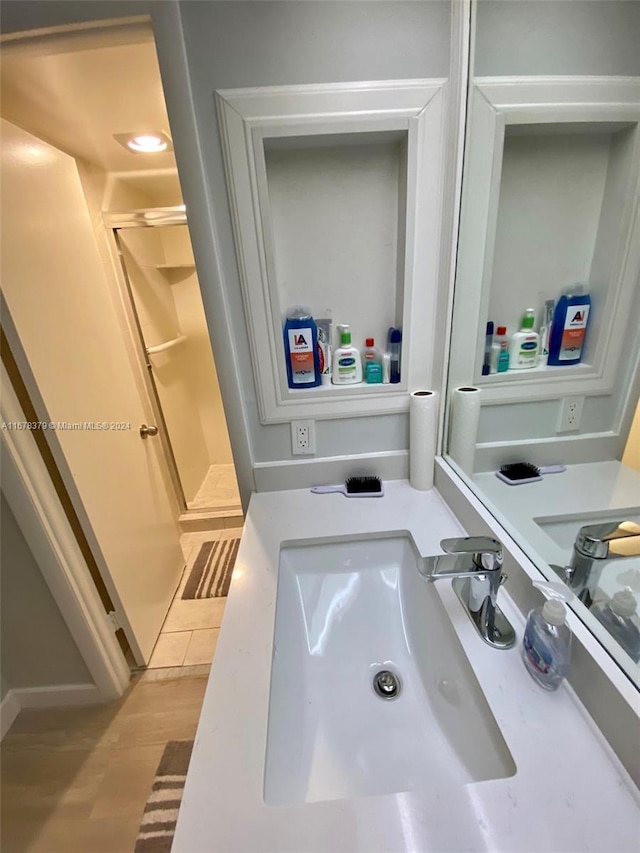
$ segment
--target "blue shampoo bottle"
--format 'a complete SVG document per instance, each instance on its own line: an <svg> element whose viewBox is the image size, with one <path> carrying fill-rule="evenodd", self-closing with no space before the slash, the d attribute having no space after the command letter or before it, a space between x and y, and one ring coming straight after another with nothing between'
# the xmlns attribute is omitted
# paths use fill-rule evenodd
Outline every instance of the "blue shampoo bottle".
<svg viewBox="0 0 640 853"><path fill-rule="evenodd" d="M309 312L298 305L287 318L284 327L284 346L285 350L288 385L291 389L316 387L321 384L321 376L317 336L317 326Z"/></svg>
<svg viewBox="0 0 640 853"><path fill-rule="evenodd" d="M554 313L549 345L548 365L565 366L577 364L581 361L590 313L591 301L589 294L584 292L582 285L576 285L565 290L558 301Z"/></svg>

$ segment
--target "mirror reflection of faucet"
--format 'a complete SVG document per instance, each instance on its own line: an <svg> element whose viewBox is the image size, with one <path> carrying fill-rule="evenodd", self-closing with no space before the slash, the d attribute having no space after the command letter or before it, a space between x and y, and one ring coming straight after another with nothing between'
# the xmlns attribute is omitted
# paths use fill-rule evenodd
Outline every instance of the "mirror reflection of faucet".
<svg viewBox="0 0 640 853"><path fill-rule="evenodd" d="M424 557L419 567L420 574L429 582L445 579L453 579L453 587L466 612L484 641L495 648L506 649L514 645L516 636L513 628L497 605L497 592L507 576L502 573L503 554L500 542L495 539L480 536L449 539L442 540L440 544L445 554Z"/></svg>
<svg viewBox="0 0 640 853"><path fill-rule="evenodd" d="M611 560L629 557L640 556L640 525L633 521L618 521L582 526L578 532L573 548L570 563L567 567L551 566L585 605L590 609L594 602L604 565Z"/></svg>

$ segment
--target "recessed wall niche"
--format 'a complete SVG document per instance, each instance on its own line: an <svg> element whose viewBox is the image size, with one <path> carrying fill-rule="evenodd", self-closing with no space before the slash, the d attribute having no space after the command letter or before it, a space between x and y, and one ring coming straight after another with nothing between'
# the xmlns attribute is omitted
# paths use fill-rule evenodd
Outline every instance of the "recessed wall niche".
<svg viewBox="0 0 640 853"><path fill-rule="evenodd" d="M282 87L216 93L236 242L236 249L262 423L287 421L299 417L326 418L407 411L409 389L432 385L434 310L440 265L440 226L442 203L443 80L420 80L322 86ZM287 387L282 330L287 311L296 305L305 305L316 318L331 316L335 344L338 324L350 324L354 344L362 348L365 337L374 337L384 349L389 325L403 328L402 382L394 385L325 386L292 390Z"/></svg>
<svg viewBox="0 0 640 853"><path fill-rule="evenodd" d="M484 402L548 399L571 393L609 393L618 381L623 342L628 347L638 325L632 314L638 271L638 222L636 213L640 169L640 80L633 78L510 78L506 80L476 79L472 95L470 117L473 144L468 147L459 251L451 358L451 383L482 385ZM507 326L509 335L518 330L525 308L536 310L536 329L541 324L544 301L558 298L562 289L577 283L584 284L591 297L592 308L582 362L572 366L546 366L482 376L486 322Z"/></svg>
<svg viewBox="0 0 640 853"><path fill-rule="evenodd" d="M278 301L286 310L298 303L307 306L315 317L332 317L333 327L340 323L350 324L354 345L362 347L365 337L374 337L377 345L384 345L388 327L402 325L406 193L406 132L303 138L303 145L294 147L279 140L265 140L265 156Z"/></svg>

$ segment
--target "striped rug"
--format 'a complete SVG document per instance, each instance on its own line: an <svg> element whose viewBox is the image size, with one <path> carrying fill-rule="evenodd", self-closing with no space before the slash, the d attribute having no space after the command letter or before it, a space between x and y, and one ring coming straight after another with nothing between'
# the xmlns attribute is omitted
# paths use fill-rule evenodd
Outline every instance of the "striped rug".
<svg viewBox="0 0 640 853"><path fill-rule="evenodd" d="M240 541L238 538L203 543L193 563L181 596L183 600L194 599L202 599L227 596Z"/></svg>
<svg viewBox="0 0 640 853"><path fill-rule="evenodd" d="M151 794L146 804L140 829L136 840L135 853L170 853L189 763L194 741L168 741L156 772Z"/></svg>

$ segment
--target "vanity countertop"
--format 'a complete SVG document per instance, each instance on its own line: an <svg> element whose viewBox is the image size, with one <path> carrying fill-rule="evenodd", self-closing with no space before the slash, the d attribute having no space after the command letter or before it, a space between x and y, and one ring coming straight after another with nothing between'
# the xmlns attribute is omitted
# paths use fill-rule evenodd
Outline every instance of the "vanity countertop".
<svg viewBox="0 0 640 853"><path fill-rule="evenodd" d="M614 850L626 853L636 849L640 833L640 801L637 789L567 683L551 694L538 687L522 666L519 646L525 621L503 588L500 593L501 606L516 629L519 643L509 651L494 650L480 640L447 581L436 586L517 766L516 774L510 778L377 796L273 807L265 805L263 794L270 677L280 544L287 541L386 531L410 531L422 555L441 553L439 543L442 538L467 535L435 490L419 493L403 481L385 483L385 496L379 499L349 499L340 494L312 495L307 489L254 494L251 500L217 649L204 701L175 836L173 853L299 851L350 851L414 851L418 852L467 851L559 853Z"/></svg>
<svg viewBox="0 0 640 853"><path fill-rule="evenodd" d="M516 538L525 540L544 561L559 562L568 555L544 531L538 522L565 517L596 516L619 512L622 519L626 513L640 513L640 473L615 460L568 465L565 472L543 476L541 481L515 486L504 483L491 472L474 474L472 478L483 494L501 515L505 528L514 530Z"/></svg>

